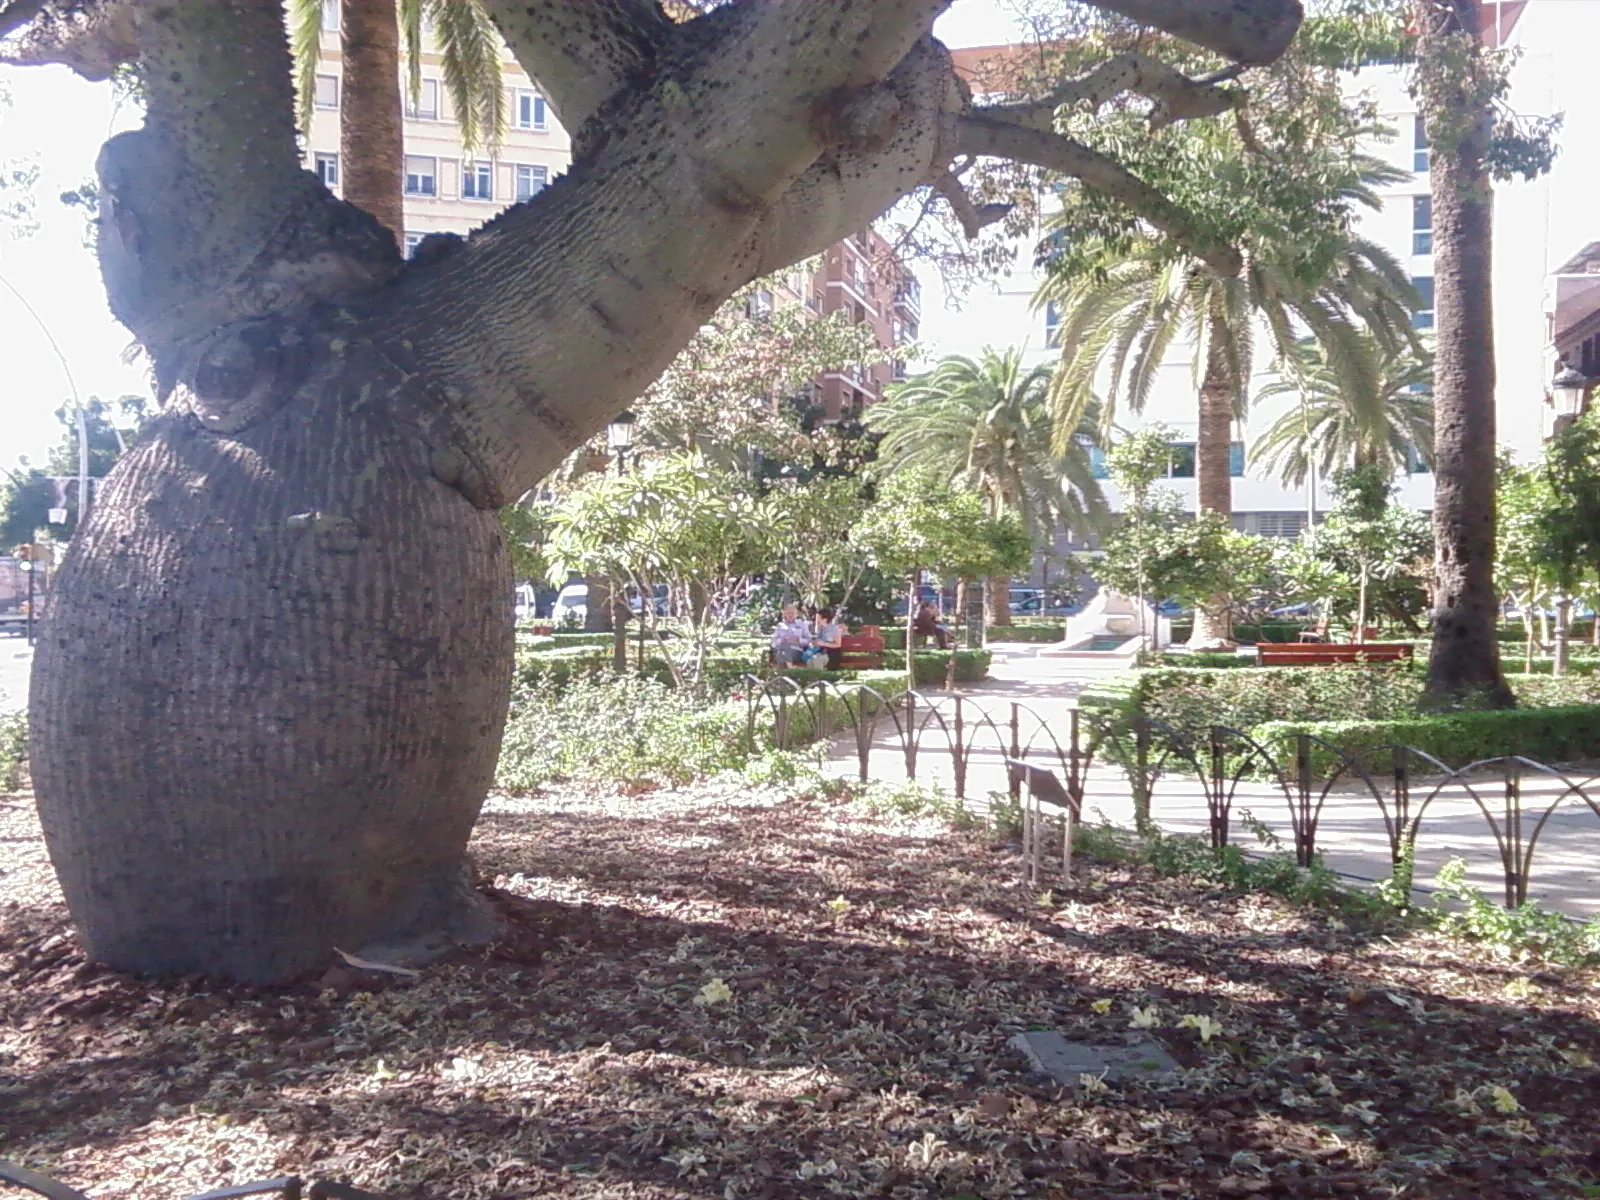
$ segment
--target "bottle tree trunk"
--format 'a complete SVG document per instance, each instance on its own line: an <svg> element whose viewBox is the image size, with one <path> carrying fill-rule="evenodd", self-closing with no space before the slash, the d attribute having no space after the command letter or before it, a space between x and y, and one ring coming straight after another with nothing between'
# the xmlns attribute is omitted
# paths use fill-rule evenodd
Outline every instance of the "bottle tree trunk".
<svg viewBox="0 0 1600 1200"><path fill-rule="evenodd" d="M1225 355L1220 344L1224 331L1219 327L1213 329L1209 342L1207 369L1200 389L1196 451L1196 497L1198 510L1215 512L1232 519L1230 448L1233 425L1234 391ZM1218 596L1209 604L1197 606L1189 646L1194 649L1223 649L1232 645L1228 599Z"/></svg>
<svg viewBox="0 0 1600 1200"><path fill-rule="evenodd" d="M395 0L341 0L342 95L340 99L342 188L343 198L368 212L400 239L404 232L403 197L404 155L400 44Z"/></svg>
<svg viewBox="0 0 1600 1200"><path fill-rule="evenodd" d="M1434 495L1433 520L1436 548L1433 636L1425 692L1434 704L1448 706L1479 695L1495 706L1515 703L1502 674L1496 630L1500 608L1493 581L1495 538L1495 367L1491 291L1491 183L1485 164L1491 116L1484 103L1471 100L1469 75L1482 56L1479 0L1444 0L1424 6L1419 68L1422 104L1431 142L1432 217L1436 305Z"/></svg>

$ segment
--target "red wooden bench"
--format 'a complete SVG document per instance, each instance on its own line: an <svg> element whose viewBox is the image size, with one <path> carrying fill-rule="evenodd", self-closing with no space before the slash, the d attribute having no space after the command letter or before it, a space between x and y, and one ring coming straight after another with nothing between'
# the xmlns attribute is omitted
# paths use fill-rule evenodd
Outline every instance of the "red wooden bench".
<svg viewBox="0 0 1600 1200"><path fill-rule="evenodd" d="M877 627L864 627L861 633L846 633L841 636L841 645L836 656L837 662L831 666L840 670L867 670L882 668L885 642Z"/></svg>
<svg viewBox="0 0 1600 1200"><path fill-rule="evenodd" d="M1414 647L1409 643L1367 643L1345 644L1301 643L1262 643L1257 646L1257 666L1309 666L1361 662L1394 662L1412 659Z"/></svg>

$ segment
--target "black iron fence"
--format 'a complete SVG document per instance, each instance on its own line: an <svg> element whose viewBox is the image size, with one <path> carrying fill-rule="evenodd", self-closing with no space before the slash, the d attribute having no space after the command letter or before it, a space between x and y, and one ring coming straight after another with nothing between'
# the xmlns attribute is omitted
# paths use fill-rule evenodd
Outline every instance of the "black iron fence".
<svg viewBox="0 0 1600 1200"><path fill-rule="evenodd" d="M1600 778L1513 754L1453 766L1414 746L1386 745L1353 752L1310 734L1290 733L1263 741L1223 724L1183 730L1154 719L1072 709L1050 720L1031 705L1013 700L991 705L967 696L908 692L894 697L865 685L822 680L803 683L781 677L746 681L751 731L764 713L770 721L770 736L778 749L821 740L853 752L860 780L926 777L929 755L945 760L957 799L967 800L975 764L994 763L1014 803L1021 804L1029 871L1036 870L1044 805L1065 816L1065 837L1082 817L1090 772L1127 787L1136 813L1145 814L1162 786L1198 787L1204 799L1212 847L1229 846L1241 789L1249 787L1251 807L1282 802L1297 864L1309 868L1317 856L1319 826L1330 799L1368 805L1381 820L1396 878L1409 873L1424 820L1440 801L1464 801L1482 818L1496 845L1508 908L1527 902L1535 854L1552 818L1565 807L1585 810L1597 819L1593 848L1600 868Z"/></svg>

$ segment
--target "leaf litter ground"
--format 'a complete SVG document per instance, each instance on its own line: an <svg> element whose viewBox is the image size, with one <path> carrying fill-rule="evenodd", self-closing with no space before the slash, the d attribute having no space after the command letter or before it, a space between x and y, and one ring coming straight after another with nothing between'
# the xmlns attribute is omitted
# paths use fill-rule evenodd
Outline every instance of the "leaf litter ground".
<svg viewBox="0 0 1600 1200"><path fill-rule="evenodd" d="M461 953L409 980L335 966L314 983L268 991L128 978L85 963L70 933L26 794L0 805L0 1155L54 1175L96 1197L164 1198L286 1173L334 1177L392 1196L690 1198L870 1196L1087 1200L1241 1196L1567 1197L1600 1194L1600 983L1592 972L1537 973L1437 935L1355 928L1271 898L1222 894L1123 867L1082 866L1076 886L1044 895L1018 885L1016 849L916 818L877 817L831 802L713 784L635 797L577 791L490 802L473 849L518 935L492 952ZM1065 1088L1030 1074L1007 1042L1039 1028L1102 1046L1155 1038L1181 1065L1166 1078Z"/></svg>

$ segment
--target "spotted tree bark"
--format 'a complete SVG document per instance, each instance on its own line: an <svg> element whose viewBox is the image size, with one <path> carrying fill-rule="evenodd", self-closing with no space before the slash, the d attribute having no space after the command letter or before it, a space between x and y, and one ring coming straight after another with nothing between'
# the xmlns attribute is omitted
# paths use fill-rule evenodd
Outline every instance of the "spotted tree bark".
<svg viewBox="0 0 1600 1200"><path fill-rule="evenodd" d="M510 571L493 509L516 498L641 391L734 289L860 228L914 188L947 181L967 121L1009 121L975 110L929 30L946 0L737 0L681 25L644 0L486 0L514 52L574 133L574 168L534 200L406 264L375 215L331 197L298 163L282 12L275 0L73 0L57 10L31 0L0 9L0 32L21 30L19 56L98 74L131 60L145 88L147 123L104 148L99 247L111 305L149 351L166 408L147 438L120 461L67 559L39 646L31 703L36 790L50 852L90 955L115 966L277 981L321 964L331 948L418 947L491 935L464 874L463 849L491 779L510 690ZM1299 18L1295 0L1108 0L1106 5L1242 59L1277 54ZM1096 182L1138 209L1149 198L1111 173ZM1054 133L1018 124L1041 157ZM1163 201L1150 219L1180 220Z"/></svg>

